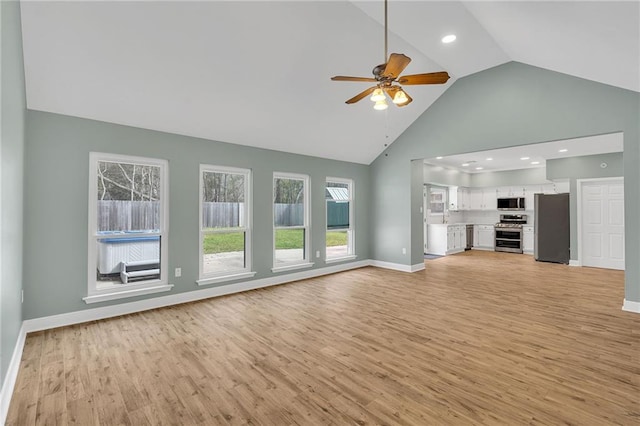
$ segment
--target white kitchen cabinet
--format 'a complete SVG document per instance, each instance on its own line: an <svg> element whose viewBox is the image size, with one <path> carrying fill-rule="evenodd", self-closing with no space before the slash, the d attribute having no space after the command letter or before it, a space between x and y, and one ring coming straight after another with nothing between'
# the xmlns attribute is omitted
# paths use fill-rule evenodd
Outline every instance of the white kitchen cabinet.
<svg viewBox="0 0 640 426"><path fill-rule="evenodd" d="M494 225L474 225L474 237L477 235L477 238L474 238L474 244L474 248L478 249L493 250L495 242Z"/></svg>
<svg viewBox="0 0 640 426"><path fill-rule="evenodd" d="M542 193L543 189L541 185L531 185L526 187L525 196L525 209L529 211L533 211L534 209L534 194L538 193Z"/></svg>
<svg viewBox="0 0 640 426"><path fill-rule="evenodd" d="M464 251L466 246L466 225L432 224L428 226L428 238L427 251L429 254L444 255L452 254Z"/></svg>
<svg viewBox="0 0 640 426"><path fill-rule="evenodd" d="M445 224L429 224L427 230L427 253L432 254L441 255L445 255L448 250L448 226Z"/></svg>
<svg viewBox="0 0 640 426"><path fill-rule="evenodd" d="M469 210L470 208L470 192L469 188L460 187L457 192L458 198L458 210Z"/></svg>
<svg viewBox="0 0 640 426"><path fill-rule="evenodd" d="M466 225L450 225L449 228L453 230L453 244L451 249L451 253L455 253L460 252L465 250L466 246Z"/></svg>
<svg viewBox="0 0 640 426"><path fill-rule="evenodd" d="M511 186L509 187L501 187L497 188L496 193L497 198L518 197L525 197L525 186Z"/></svg>
<svg viewBox="0 0 640 426"><path fill-rule="evenodd" d="M555 181L554 184L554 189L556 193L569 193L570 191L570 183L567 179L566 181Z"/></svg>
<svg viewBox="0 0 640 426"><path fill-rule="evenodd" d="M472 189L470 192L470 209L473 210L481 210L483 205L483 190L481 189Z"/></svg>
<svg viewBox="0 0 640 426"><path fill-rule="evenodd" d="M455 248L455 237L453 227L448 227L447 234L447 250L445 254L448 254L452 252Z"/></svg>
<svg viewBox="0 0 640 426"><path fill-rule="evenodd" d="M523 253L533 254L534 250L534 227L525 225L523 228Z"/></svg>
<svg viewBox="0 0 640 426"><path fill-rule="evenodd" d="M451 186L449 189L449 211L456 211L469 210L469 189L464 187Z"/></svg>
<svg viewBox="0 0 640 426"><path fill-rule="evenodd" d="M475 188L470 191L470 210L497 210L497 192L496 188Z"/></svg>

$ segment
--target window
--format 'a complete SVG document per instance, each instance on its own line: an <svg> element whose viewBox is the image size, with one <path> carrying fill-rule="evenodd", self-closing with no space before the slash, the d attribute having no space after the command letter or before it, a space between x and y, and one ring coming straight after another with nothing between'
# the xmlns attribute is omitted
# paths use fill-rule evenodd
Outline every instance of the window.
<svg viewBox="0 0 640 426"><path fill-rule="evenodd" d="M433 186L429 186L429 196L428 200L429 200L428 208L431 215L440 215L444 214L445 208L447 201L447 189L445 188Z"/></svg>
<svg viewBox="0 0 640 426"><path fill-rule="evenodd" d="M325 191L327 224L326 235L326 260L340 260L350 258L355 258L354 251L353 212L352 204L353 196L353 180L334 178L327 178Z"/></svg>
<svg viewBox="0 0 640 426"><path fill-rule="evenodd" d="M309 176L280 173L275 173L274 178L273 193L274 205L274 272L305 267L313 265L309 262L309 215L308 211L309 201L308 191L309 183Z"/></svg>
<svg viewBox="0 0 640 426"><path fill-rule="evenodd" d="M200 277L198 284L203 285L233 279L237 279L255 275L251 271L251 252L250 248L251 236L251 221L249 204L250 200L250 171L245 169L238 169L215 166L200 165Z"/></svg>
<svg viewBox="0 0 640 426"><path fill-rule="evenodd" d="M91 303L169 290L172 286L167 284L167 229L168 219L167 162L163 160L98 153L90 153L88 277L88 295L84 300Z"/></svg>

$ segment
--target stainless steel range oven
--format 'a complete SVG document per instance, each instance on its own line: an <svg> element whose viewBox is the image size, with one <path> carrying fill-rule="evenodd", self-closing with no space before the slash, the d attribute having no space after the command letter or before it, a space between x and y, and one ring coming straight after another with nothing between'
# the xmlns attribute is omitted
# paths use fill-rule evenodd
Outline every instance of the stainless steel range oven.
<svg viewBox="0 0 640 426"><path fill-rule="evenodd" d="M495 251L518 253L523 253L522 243L523 225L527 223L527 215L500 215L500 222L495 225Z"/></svg>

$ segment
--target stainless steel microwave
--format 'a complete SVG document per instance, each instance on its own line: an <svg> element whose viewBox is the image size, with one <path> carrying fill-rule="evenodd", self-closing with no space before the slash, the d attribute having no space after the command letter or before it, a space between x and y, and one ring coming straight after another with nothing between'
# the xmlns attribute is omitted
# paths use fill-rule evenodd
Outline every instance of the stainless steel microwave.
<svg viewBox="0 0 640 426"><path fill-rule="evenodd" d="M498 210L525 210L525 197L511 197L507 198L497 198L497 206Z"/></svg>

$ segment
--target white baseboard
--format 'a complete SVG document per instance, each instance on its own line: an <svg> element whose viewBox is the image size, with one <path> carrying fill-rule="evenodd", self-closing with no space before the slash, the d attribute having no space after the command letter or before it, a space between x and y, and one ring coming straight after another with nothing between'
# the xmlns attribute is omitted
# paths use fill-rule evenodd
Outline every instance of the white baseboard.
<svg viewBox="0 0 640 426"><path fill-rule="evenodd" d="M570 259L569 264L569 266L578 267L582 266L580 261L576 260Z"/></svg>
<svg viewBox="0 0 640 426"><path fill-rule="evenodd" d="M489 251L495 251L495 249L493 248L487 247L483 247L477 246L479 247L472 247L472 250Z"/></svg>
<svg viewBox="0 0 640 426"><path fill-rule="evenodd" d="M420 271L425 269L425 265L424 260L422 263L411 265L410 270L411 273Z"/></svg>
<svg viewBox="0 0 640 426"><path fill-rule="evenodd" d="M624 299L622 310L635 313L640 313L640 302L630 301L626 299Z"/></svg>
<svg viewBox="0 0 640 426"><path fill-rule="evenodd" d="M7 415L17 378L27 333L23 322L19 332L15 347L12 355L0 393L0 424L5 425Z"/></svg>
<svg viewBox="0 0 640 426"><path fill-rule="evenodd" d="M197 290L120 304L72 312L27 320L22 323L26 332L31 332L108 318L147 310L185 303L220 296L271 286L363 267L371 265L369 260L353 262L278 276Z"/></svg>
<svg viewBox="0 0 640 426"><path fill-rule="evenodd" d="M410 273L421 269L416 269L419 268L424 269L424 263L417 265L407 265L388 262L376 260L371 260L369 265L381 268L394 270L404 272L408 272ZM415 271L413 269L415 267Z"/></svg>

